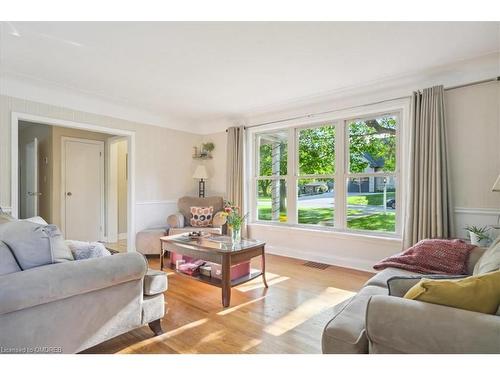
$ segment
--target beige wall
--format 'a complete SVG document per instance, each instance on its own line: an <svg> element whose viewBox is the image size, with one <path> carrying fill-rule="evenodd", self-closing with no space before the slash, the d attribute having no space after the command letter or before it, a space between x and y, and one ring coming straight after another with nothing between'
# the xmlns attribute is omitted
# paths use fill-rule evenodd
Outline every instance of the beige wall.
<svg viewBox="0 0 500 375"><path fill-rule="evenodd" d="M117 169L118 179L117 184L118 190L117 194L118 206L118 234L127 234L127 197L128 193L127 180L127 140L125 139L117 142L117 162L118 164Z"/></svg>
<svg viewBox="0 0 500 375"><path fill-rule="evenodd" d="M213 159L202 162L206 165L209 174L209 178L207 181L207 191L208 195L222 195L225 199L226 187L226 173L227 135L226 131L209 135L203 137L202 143L213 142L216 147L212 153Z"/></svg>
<svg viewBox="0 0 500 375"><path fill-rule="evenodd" d="M500 173L500 121L499 117L500 99L500 83L491 83L457 89L446 92L446 111L450 154L452 190L456 207L475 208L500 208L500 193L490 191L493 184Z"/></svg>
<svg viewBox="0 0 500 375"><path fill-rule="evenodd" d="M196 187L191 177L195 167L191 154L193 145L201 144L201 135L132 122L125 120L78 111L6 96L0 96L0 205L4 207L11 207L11 112L18 112L52 118L73 121L112 128L134 131L136 142L136 173L135 177L136 191L136 230L146 226L165 224L166 215L176 208L176 200L182 195L195 193Z"/></svg>

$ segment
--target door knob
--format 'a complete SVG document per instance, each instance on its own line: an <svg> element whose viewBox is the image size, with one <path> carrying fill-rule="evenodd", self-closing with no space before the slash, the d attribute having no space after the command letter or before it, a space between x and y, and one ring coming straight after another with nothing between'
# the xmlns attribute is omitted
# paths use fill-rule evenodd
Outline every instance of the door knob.
<svg viewBox="0 0 500 375"><path fill-rule="evenodd" d="M71 192L67 192L67 196L72 196L72 193Z"/></svg>
<svg viewBox="0 0 500 375"><path fill-rule="evenodd" d="M39 192L28 192L27 194L30 196L40 196L43 194Z"/></svg>

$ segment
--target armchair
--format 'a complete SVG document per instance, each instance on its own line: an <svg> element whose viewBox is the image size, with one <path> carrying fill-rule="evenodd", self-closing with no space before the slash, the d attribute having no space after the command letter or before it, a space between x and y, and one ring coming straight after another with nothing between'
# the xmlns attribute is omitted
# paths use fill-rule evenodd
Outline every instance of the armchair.
<svg viewBox="0 0 500 375"><path fill-rule="evenodd" d="M192 197L186 196L178 199L178 206L179 212L168 216L167 221L169 228L168 234L171 235L184 233L199 230L202 228L190 226L191 211L191 207L195 206L202 207L213 207L213 211L214 213L212 226L204 228L202 229L215 233L222 234L223 228L226 221L222 214L224 207L224 201L222 197L218 196L202 198L203 197Z"/></svg>

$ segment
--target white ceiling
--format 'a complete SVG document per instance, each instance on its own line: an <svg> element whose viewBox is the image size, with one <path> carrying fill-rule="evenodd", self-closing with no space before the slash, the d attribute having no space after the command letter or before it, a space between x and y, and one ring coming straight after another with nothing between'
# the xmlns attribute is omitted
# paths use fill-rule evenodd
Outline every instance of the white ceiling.
<svg viewBox="0 0 500 375"><path fill-rule="evenodd" d="M233 118L272 105L392 77L400 76L499 51L499 23L457 22L419 23L358 22L289 23L267 22L213 23L136 22L1 22L0 71L5 74L34 79L121 103L177 122L174 127L194 131L204 121Z"/></svg>

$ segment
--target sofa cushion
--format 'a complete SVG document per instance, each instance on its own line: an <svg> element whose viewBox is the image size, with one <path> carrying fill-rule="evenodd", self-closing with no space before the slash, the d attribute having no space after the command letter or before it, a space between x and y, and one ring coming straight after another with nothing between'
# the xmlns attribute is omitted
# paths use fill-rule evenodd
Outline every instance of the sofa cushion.
<svg viewBox="0 0 500 375"><path fill-rule="evenodd" d="M365 332L365 316L368 302L371 296L376 295L387 295L387 289L382 287L369 285L365 287L356 295L347 301L337 306L334 310L334 316L326 326L323 333L322 340L323 353L334 353L338 354L347 353L357 353L359 354L368 353L368 341Z"/></svg>
<svg viewBox="0 0 500 375"><path fill-rule="evenodd" d="M455 280L439 280L423 279L409 290L404 296L405 298L467 310L488 314L495 314L500 304L500 271L496 271L478 276L471 276L466 278Z"/></svg>
<svg viewBox="0 0 500 375"><path fill-rule="evenodd" d="M150 296L153 295L165 292L167 289L167 277L166 273L158 270L148 269L148 270L144 278L144 295Z"/></svg>
<svg viewBox="0 0 500 375"><path fill-rule="evenodd" d="M387 288L387 281L392 278L397 276L401 277L419 275L418 273L413 272L395 268L387 268L379 272L365 283L365 286L371 285L376 286L383 287Z"/></svg>
<svg viewBox="0 0 500 375"><path fill-rule="evenodd" d="M484 253L485 253L486 249L481 247L476 247L471 251L467 264L467 273L468 275L472 275L474 271L475 266Z"/></svg>
<svg viewBox="0 0 500 375"><path fill-rule="evenodd" d="M387 284L390 296L402 297L415 285L419 283L422 278L433 279L459 279L467 277L467 275L434 275L425 275L403 276L395 276L391 278L387 281Z"/></svg>
<svg viewBox="0 0 500 375"><path fill-rule="evenodd" d="M473 271L473 275L481 275L493 271L500 269L500 235L490 246L479 259L476 264Z"/></svg>
<svg viewBox="0 0 500 375"><path fill-rule="evenodd" d="M194 227L207 227L212 224L213 216L213 206L207 207L202 207L192 206L190 209L191 216L190 217L190 225Z"/></svg>
<svg viewBox="0 0 500 375"><path fill-rule="evenodd" d="M66 244L58 228L53 225L41 225L27 221L13 221L0 225L0 239L8 245L22 270L49 264L67 261L74 260L72 253Z"/></svg>
<svg viewBox="0 0 500 375"><path fill-rule="evenodd" d="M0 241L0 276L20 271L22 271L8 246L2 241Z"/></svg>
<svg viewBox="0 0 500 375"><path fill-rule="evenodd" d="M26 219L22 219L19 221L28 221L36 224L43 225L48 225L48 223L40 216L35 216Z"/></svg>
<svg viewBox="0 0 500 375"><path fill-rule="evenodd" d="M17 220L14 218L9 214L1 210L1 207L0 209L0 225L8 222L15 221Z"/></svg>
<svg viewBox="0 0 500 375"><path fill-rule="evenodd" d="M99 242L93 242L70 240L66 240L65 243L67 244L71 251L75 260L80 260L93 258L97 258L105 256L110 256L111 254L109 250L103 244Z"/></svg>
<svg viewBox="0 0 500 375"><path fill-rule="evenodd" d="M186 196L179 199L178 202L178 208L180 212L184 217L186 223L190 223L191 211L191 206L208 207L213 206L213 214L223 210L224 202L223 198L219 196L209 197L204 198L200 197L190 197Z"/></svg>

